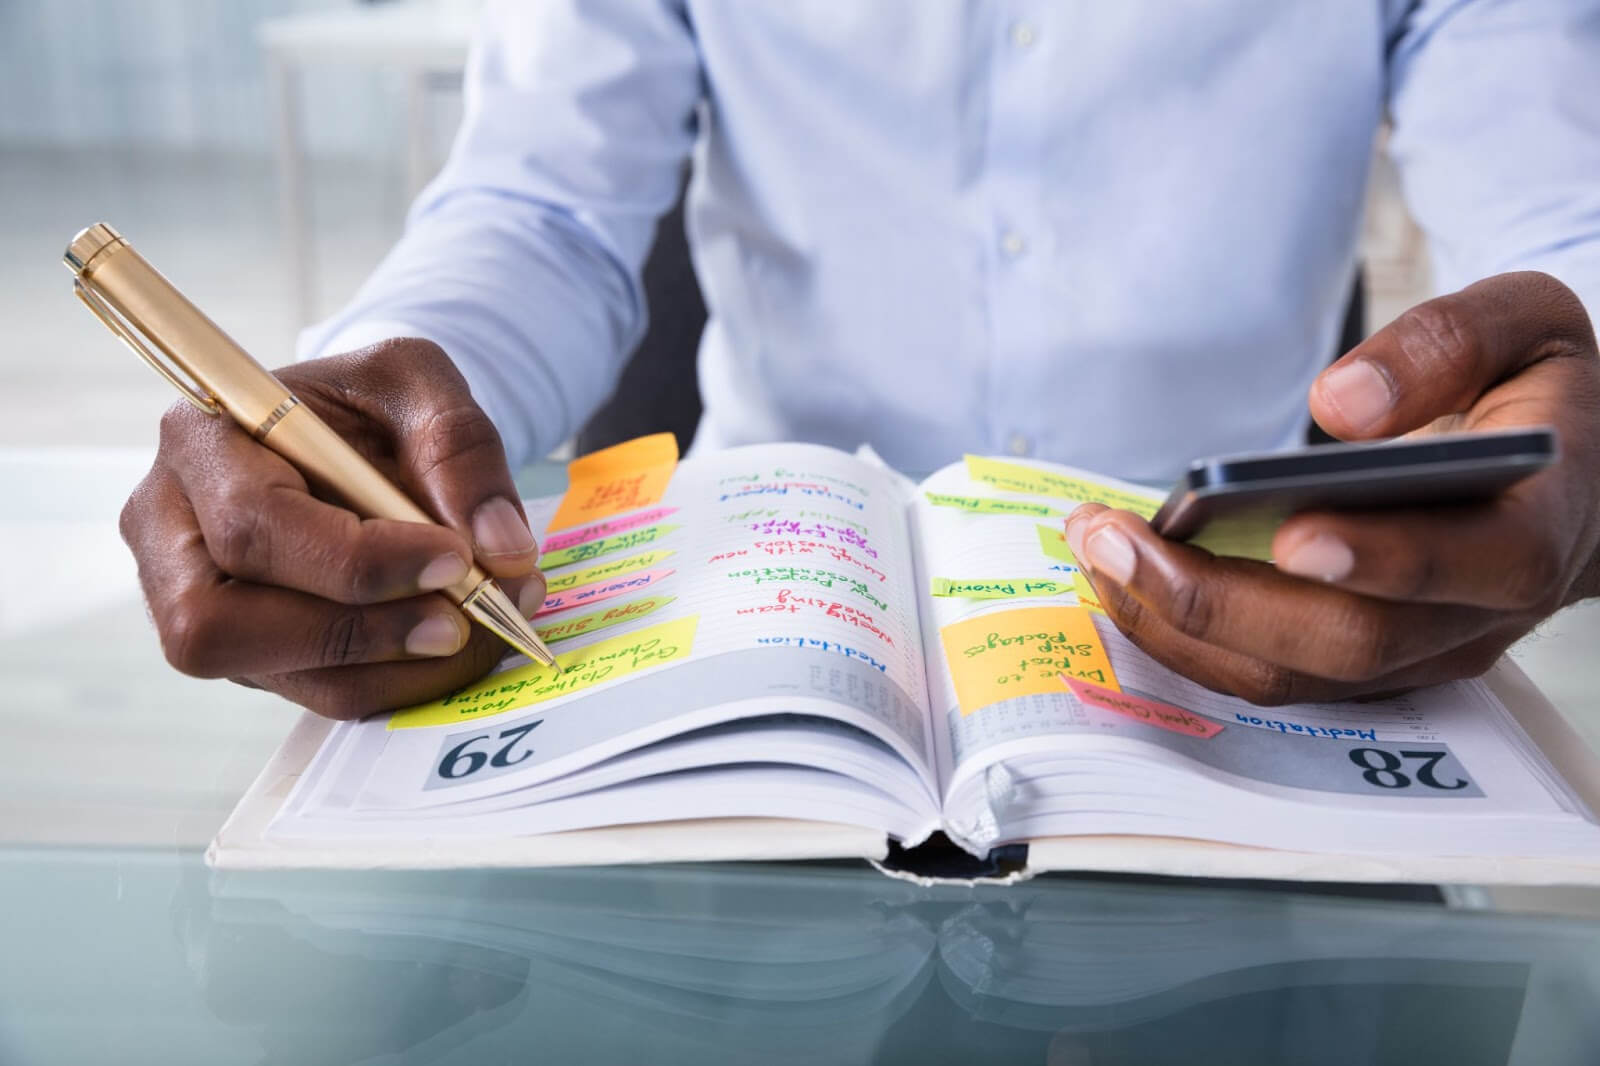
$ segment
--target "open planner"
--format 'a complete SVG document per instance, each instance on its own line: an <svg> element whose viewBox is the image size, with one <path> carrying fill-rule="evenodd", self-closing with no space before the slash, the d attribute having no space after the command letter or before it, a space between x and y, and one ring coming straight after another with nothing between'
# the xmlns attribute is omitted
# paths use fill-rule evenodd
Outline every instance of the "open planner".
<svg viewBox="0 0 1600 1066"><path fill-rule="evenodd" d="M1515 668L1378 701L1263 708L1207 690L1164 668L1126 640L1100 610L1064 539L1063 519L1079 501L1098 501L1150 513L1160 499L1145 489L1051 464L970 456L916 485L870 458L803 444L754 445L679 461L669 435L642 439L575 461L564 496L527 503L550 590L536 623L564 672L510 658L484 681L430 703L355 722L331 723L307 715L213 843L211 861L222 867L523 865L746 858L884 857L890 841L911 849L937 832L976 857L1004 845L1029 844L1026 871L1060 868L1346 880L1600 882L1600 772L1588 750Z"/></svg>

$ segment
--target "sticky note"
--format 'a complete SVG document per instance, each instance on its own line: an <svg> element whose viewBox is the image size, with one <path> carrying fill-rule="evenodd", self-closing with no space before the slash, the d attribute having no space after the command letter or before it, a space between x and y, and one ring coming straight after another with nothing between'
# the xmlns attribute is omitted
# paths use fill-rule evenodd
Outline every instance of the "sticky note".
<svg viewBox="0 0 1600 1066"><path fill-rule="evenodd" d="M1218 555L1238 557L1267 561L1272 559L1272 542L1278 527L1288 513L1278 515L1251 513L1219 518L1209 524L1188 542Z"/></svg>
<svg viewBox="0 0 1600 1066"><path fill-rule="evenodd" d="M931 580L931 594L936 597L955 597L973 599L999 599L1038 596L1060 595L1070 591L1071 586L1064 581L1045 579L956 579L936 577Z"/></svg>
<svg viewBox="0 0 1600 1066"><path fill-rule="evenodd" d="M923 495L935 506L953 508L975 513L1011 515L1026 515L1036 517L1064 517L1066 512L1045 504L988 497L953 495L928 492Z"/></svg>
<svg viewBox="0 0 1600 1066"><path fill-rule="evenodd" d="M544 551L551 552L607 537L633 529L656 523L677 512L677 507L661 507L638 512L634 514L609 520L574 530L548 535L541 540Z"/></svg>
<svg viewBox="0 0 1600 1066"><path fill-rule="evenodd" d="M1105 710L1166 730L1204 739L1210 739L1222 731L1224 726L1179 707L1143 697L1132 693L1110 689L1063 675L1059 679L1064 682L1076 697L1085 704Z"/></svg>
<svg viewBox="0 0 1600 1066"><path fill-rule="evenodd" d="M566 529L659 503L678 462L676 439L672 433L659 433L636 439L580 457L568 464L568 488L548 528L552 530Z"/></svg>
<svg viewBox="0 0 1600 1066"><path fill-rule="evenodd" d="M394 712L387 723L390 730L451 724L478 719L575 693L653 666L685 658L691 653L698 620L698 615L665 622L557 655L562 674L540 664L531 664L491 676L441 699Z"/></svg>
<svg viewBox="0 0 1600 1066"><path fill-rule="evenodd" d="M1121 689L1088 610L1081 607L1034 607L990 613L947 625L940 630L945 657L956 688L958 704L963 715L971 714L995 703L1020 696L1061 692L1061 673L1117 690Z"/></svg>
<svg viewBox="0 0 1600 1066"><path fill-rule="evenodd" d="M548 595L534 617L543 617L558 612L642 590L671 576L676 571L669 569L659 569L620 577Z"/></svg>
<svg viewBox="0 0 1600 1066"><path fill-rule="evenodd" d="M1106 612L1086 574L1080 569L1073 575L1073 590L1077 595L1080 605L1085 607L1094 612L1104 615Z"/></svg>
<svg viewBox="0 0 1600 1066"><path fill-rule="evenodd" d="M1047 557L1076 566L1077 562L1070 549L1063 528L1040 524L1036 527L1041 549Z"/></svg>
<svg viewBox="0 0 1600 1066"><path fill-rule="evenodd" d="M971 478L1006 490L1067 499L1082 503L1099 503L1116 508L1130 510L1146 518L1152 517L1162 502L1161 497L1151 493L1123 488L1092 480L969 454L965 458L968 473Z"/></svg>
<svg viewBox="0 0 1600 1066"><path fill-rule="evenodd" d="M582 586L654 566L674 554L673 550L668 549L640 553L623 558L559 574L547 578L546 590L548 594Z"/></svg>
<svg viewBox="0 0 1600 1066"><path fill-rule="evenodd" d="M576 617L554 622L538 627L539 636L549 644L580 636L622 623L634 621L647 615L672 602L676 597L653 595L643 597Z"/></svg>
<svg viewBox="0 0 1600 1066"><path fill-rule="evenodd" d="M546 553L540 557L539 564L542 569L549 570L652 544L681 527L676 524L664 524L633 530L597 540Z"/></svg>

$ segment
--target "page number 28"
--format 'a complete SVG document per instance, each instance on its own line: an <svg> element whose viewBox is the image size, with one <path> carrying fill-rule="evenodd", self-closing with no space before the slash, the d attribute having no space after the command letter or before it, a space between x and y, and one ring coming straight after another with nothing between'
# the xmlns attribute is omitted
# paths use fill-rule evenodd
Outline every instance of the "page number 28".
<svg viewBox="0 0 1600 1066"><path fill-rule="evenodd" d="M1404 760L1417 760L1421 763L1411 769L1415 782L1426 787L1441 790L1454 790L1467 787L1470 782L1459 777L1447 785L1435 776L1436 766L1448 753L1440 751L1402 751L1398 754L1375 748L1355 748L1348 753L1350 760L1364 770L1362 777L1373 786L1386 789L1400 789L1410 787L1413 778L1400 770Z"/></svg>

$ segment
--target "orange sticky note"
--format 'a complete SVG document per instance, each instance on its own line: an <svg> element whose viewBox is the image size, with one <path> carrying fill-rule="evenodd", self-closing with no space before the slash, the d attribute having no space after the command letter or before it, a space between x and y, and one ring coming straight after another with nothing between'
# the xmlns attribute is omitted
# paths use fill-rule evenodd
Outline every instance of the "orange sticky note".
<svg viewBox="0 0 1600 1066"><path fill-rule="evenodd" d="M1060 692L1062 673L1116 691L1120 689L1087 607L1039 607L990 613L942 627L941 640L963 716L998 702L1019 696Z"/></svg>
<svg viewBox="0 0 1600 1066"><path fill-rule="evenodd" d="M657 503L665 492L678 460L676 440L672 433L659 433L635 439L576 459L568 465L569 487L548 527L552 530L566 529Z"/></svg>
<svg viewBox="0 0 1600 1066"><path fill-rule="evenodd" d="M1198 738L1209 739L1221 732L1224 726L1179 707L1125 692L1113 690L1064 675L1060 678L1080 701L1086 704L1143 722L1149 725Z"/></svg>

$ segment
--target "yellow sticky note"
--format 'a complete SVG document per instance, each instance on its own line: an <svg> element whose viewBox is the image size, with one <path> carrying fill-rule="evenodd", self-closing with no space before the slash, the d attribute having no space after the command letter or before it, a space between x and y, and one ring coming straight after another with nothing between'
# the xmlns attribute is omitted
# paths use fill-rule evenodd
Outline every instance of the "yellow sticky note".
<svg viewBox="0 0 1600 1066"><path fill-rule="evenodd" d="M676 439L672 433L659 433L635 439L576 459L568 465L569 486L548 529L559 530L581 525L627 511L650 506L660 500L675 469L678 458Z"/></svg>
<svg viewBox="0 0 1600 1066"><path fill-rule="evenodd" d="M1048 557L1076 566L1077 562L1071 551L1063 529L1040 524L1036 528L1042 552Z"/></svg>
<svg viewBox="0 0 1600 1066"><path fill-rule="evenodd" d="M675 553L669 549L641 553L547 578L547 593L552 593L623 575L654 566Z"/></svg>
<svg viewBox="0 0 1600 1066"><path fill-rule="evenodd" d="M1071 590L1068 583L1051 579L953 579L936 577L931 579L931 594L936 597L952 597L974 599L998 599L1059 595Z"/></svg>
<svg viewBox="0 0 1600 1066"><path fill-rule="evenodd" d="M537 632L544 641L551 643L573 638L622 623L635 621L671 603L676 598L671 596L655 595L644 597L572 618L538 627Z"/></svg>
<svg viewBox="0 0 1600 1066"><path fill-rule="evenodd" d="M1083 503L1099 503L1116 508L1130 510L1148 519L1158 510L1163 498L1152 493L1127 489L1091 480L969 454L965 458L968 473L971 478L1006 490L1067 499Z"/></svg>
<svg viewBox="0 0 1600 1066"><path fill-rule="evenodd" d="M441 699L394 712L387 723L390 730L443 725L482 718L578 692L646 668L687 657L691 652L698 620L697 615L663 623L557 655L562 674L538 663L502 672Z"/></svg>
<svg viewBox="0 0 1600 1066"><path fill-rule="evenodd" d="M1025 695L1062 692L1061 674L1121 691L1087 607L1037 607L990 613L942 627L941 640L963 716L995 703Z"/></svg>
<svg viewBox="0 0 1600 1066"><path fill-rule="evenodd" d="M1087 576L1083 571L1079 570L1073 576L1073 590L1076 594L1081 605L1096 613L1105 614L1104 608Z"/></svg>
<svg viewBox="0 0 1600 1066"><path fill-rule="evenodd" d="M1045 504L988 497L968 496L927 492L925 496L933 506L953 508L981 514L1022 515L1037 517L1064 517L1066 512Z"/></svg>

